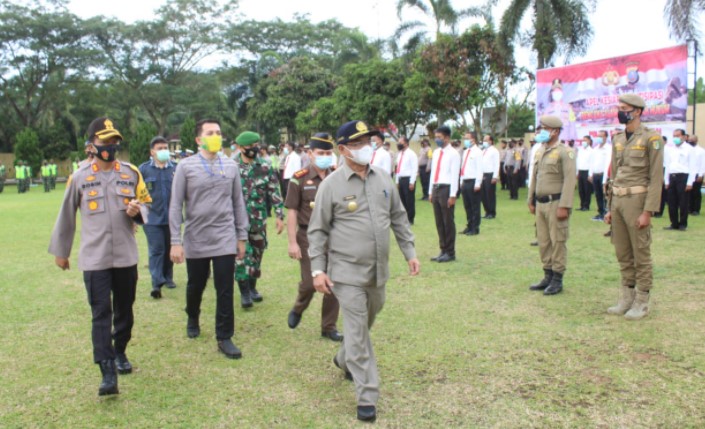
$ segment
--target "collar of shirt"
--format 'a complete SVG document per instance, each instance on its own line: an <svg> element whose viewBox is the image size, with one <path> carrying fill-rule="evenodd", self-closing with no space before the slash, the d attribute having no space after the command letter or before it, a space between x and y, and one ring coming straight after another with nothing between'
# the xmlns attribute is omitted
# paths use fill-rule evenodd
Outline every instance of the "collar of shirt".
<svg viewBox="0 0 705 429"><path fill-rule="evenodd" d="M163 167L159 167L154 160L155 159L150 159L150 166L159 169L165 169L173 166L174 165L171 160L167 161L164 165Z"/></svg>
<svg viewBox="0 0 705 429"><path fill-rule="evenodd" d="M355 171L346 163L348 162L344 162L342 166L342 168L345 178L349 181L353 175L360 177L359 176ZM367 167L367 174L374 174L374 170L369 164Z"/></svg>

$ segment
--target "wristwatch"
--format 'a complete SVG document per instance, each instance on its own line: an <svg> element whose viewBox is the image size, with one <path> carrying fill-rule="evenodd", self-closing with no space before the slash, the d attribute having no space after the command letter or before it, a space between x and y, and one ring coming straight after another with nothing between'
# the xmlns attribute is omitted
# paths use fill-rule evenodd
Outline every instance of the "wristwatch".
<svg viewBox="0 0 705 429"><path fill-rule="evenodd" d="M315 270L311 272L312 278L316 278L318 275L323 274L324 274L324 271L319 270Z"/></svg>

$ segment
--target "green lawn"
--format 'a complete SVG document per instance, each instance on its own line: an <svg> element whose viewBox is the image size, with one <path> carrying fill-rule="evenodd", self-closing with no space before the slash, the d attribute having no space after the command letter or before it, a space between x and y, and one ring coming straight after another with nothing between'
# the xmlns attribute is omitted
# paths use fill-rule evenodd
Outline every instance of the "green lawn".
<svg viewBox="0 0 705 429"><path fill-rule="evenodd" d="M650 317L637 323L606 315L604 311L617 300L619 281L618 268L610 241L602 236L608 227L590 220L594 212L573 213L564 293L550 298L528 290L528 285L542 276L537 249L528 245L534 236L533 221L526 208L523 189L520 201L509 201L507 192L499 192L498 219L483 222L479 237L457 237L457 262L439 265L428 261L439 252L430 204L418 201L415 231L422 275L410 278L400 252L393 246L386 305L372 333L382 381L377 426L401 428L477 427L520 428L704 427L705 423L704 268L701 255L705 224L703 217L691 217L687 233L663 231L668 219L655 219L654 239L655 279ZM133 374L120 377L120 396L98 398L99 369L92 362L89 308L77 262L78 238L68 273L59 270L46 250L63 192L63 186L49 195L36 188L20 196L12 186L0 195L0 327L0 428L182 427L186 428L365 427L356 421L354 388L330 362L338 345L320 338L320 297L316 298L297 330L288 329L285 321L296 294L299 265L286 256L286 236L272 236L264 262L264 274L258 285L266 300L248 313L237 307L235 343L243 349L243 360L230 361L217 352L213 329L214 292L210 284L204 296L201 338L186 339L184 306L185 266L175 268L176 290L165 290L163 300L151 300L145 237L138 231L141 255L135 326L128 354L136 369ZM465 214L460 205L456 213L459 231Z"/></svg>

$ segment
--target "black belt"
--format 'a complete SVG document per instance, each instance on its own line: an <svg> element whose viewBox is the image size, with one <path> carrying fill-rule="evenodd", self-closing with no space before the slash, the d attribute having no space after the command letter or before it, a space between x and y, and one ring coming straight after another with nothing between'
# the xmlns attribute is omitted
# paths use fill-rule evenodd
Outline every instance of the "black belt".
<svg viewBox="0 0 705 429"><path fill-rule="evenodd" d="M464 182L473 181L477 180L475 179L463 179Z"/></svg>
<svg viewBox="0 0 705 429"><path fill-rule="evenodd" d="M549 203L553 201L559 200L561 196L561 192L556 194L552 194L547 196L538 197L537 195L536 200L536 202L541 203Z"/></svg>
<svg viewBox="0 0 705 429"><path fill-rule="evenodd" d="M687 173L674 173L670 174L671 177L688 176L689 174Z"/></svg>
<svg viewBox="0 0 705 429"><path fill-rule="evenodd" d="M303 229L307 229L308 227L308 225L303 225L299 224L299 226L298 224L299 228Z"/></svg>
<svg viewBox="0 0 705 429"><path fill-rule="evenodd" d="M447 184L434 184L433 187L434 189L439 188L448 187L451 185Z"/></svg>

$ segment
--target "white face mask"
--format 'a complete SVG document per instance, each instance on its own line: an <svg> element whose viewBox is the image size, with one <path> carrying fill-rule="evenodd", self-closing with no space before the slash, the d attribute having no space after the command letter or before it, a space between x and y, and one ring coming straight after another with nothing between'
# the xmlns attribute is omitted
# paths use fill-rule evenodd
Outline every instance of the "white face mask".
<svg viewBox="0 0 705 429"><path fill-rule="evenodd" d="M370 145L365 145L365 146L357 150L350 149L352 156L350 159L354 162L360 165L368 165L372 158L374 151Z"/></svg>
<svg viewBox="0 0 705 429"><path fill-rule="evenodd" d="M552 94L552 96L553 100L557 102L561 101L563 96L563 92L561 91L554 91Z"/></svg>

